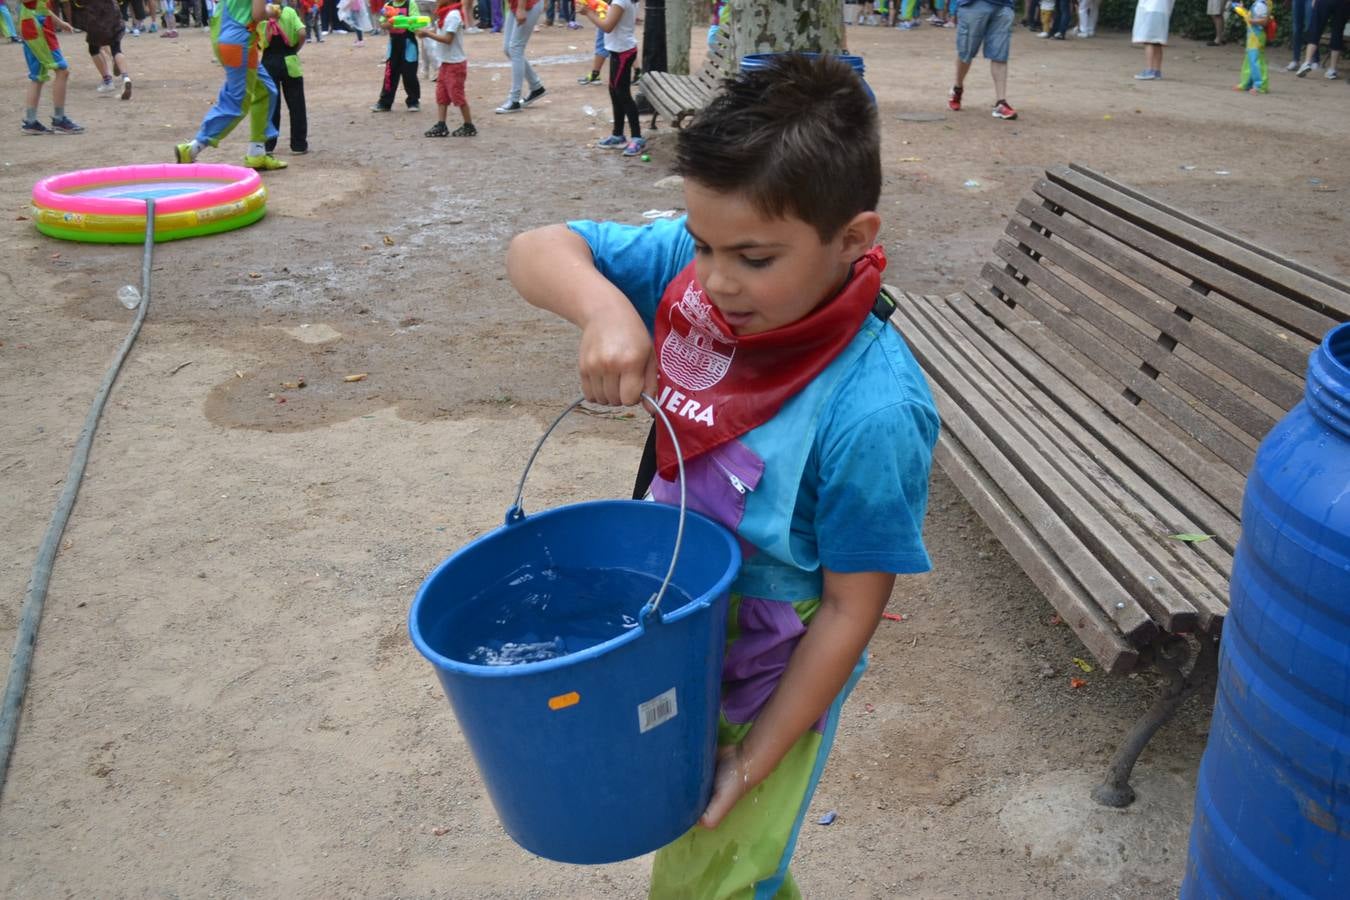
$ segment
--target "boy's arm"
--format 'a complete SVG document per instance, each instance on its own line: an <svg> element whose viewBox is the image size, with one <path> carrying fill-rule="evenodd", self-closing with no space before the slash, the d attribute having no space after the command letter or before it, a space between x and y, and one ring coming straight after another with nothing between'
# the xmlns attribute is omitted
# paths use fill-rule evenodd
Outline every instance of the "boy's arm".
<svg viewBox="0 0 1350 900"><path fill-rule="evenodd" d="M656 391L655 359L651 336L636 309L624 294L598 270L588 242L564 225L553 225L520 234L512 240L507 253L507 271L512 284L527 302L561 316L582 329L579 358L582 392L588 401L609 405L634 405L643 391L654 396Z"/></svg>
<svg viewBox="0 0 1350 900"><path fill-rule="evenodd" d="M877 626L897 576L886 572L841 573L825 570L821 606L794 651L782 678L742 743L720 750L712 797L699 823L714 829L743 796L769 776L797 740L823 716L848 681L860 657Z"/></svg>

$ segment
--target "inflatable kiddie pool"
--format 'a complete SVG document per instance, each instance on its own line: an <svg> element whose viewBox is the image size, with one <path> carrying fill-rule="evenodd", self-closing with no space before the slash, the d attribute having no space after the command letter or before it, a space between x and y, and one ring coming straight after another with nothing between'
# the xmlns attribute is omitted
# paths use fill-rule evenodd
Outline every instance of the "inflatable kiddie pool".
<svg viewBox="0 0 1350 900"><path fill-rule="evenodd" d="M154 238L159 242L229 231L252 223L264 216L267 193L257 172L249 168L219 164L152 164L81 170L48 177L36 183L32 193L33 219L39 231L52 237L74 241L108 243L139 243L145 241L145 199L155 200Z"/></svg>

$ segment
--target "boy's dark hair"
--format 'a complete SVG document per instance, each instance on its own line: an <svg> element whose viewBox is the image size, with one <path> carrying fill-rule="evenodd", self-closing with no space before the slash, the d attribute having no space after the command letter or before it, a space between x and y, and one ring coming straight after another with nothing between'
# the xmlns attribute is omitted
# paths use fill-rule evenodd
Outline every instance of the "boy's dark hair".
<svg viewBox="0 0 1350 900"><path fill-rule="evenodd" d="M780 218L790 214L813 226L825 243L859 212L876 210L881 184L879 128L876 109L860 78L847 63L828 55L783 54L764 68L740 73L726 80L721 91L677 138L675 173L716 191L744 194L763 215Z"/></svg>

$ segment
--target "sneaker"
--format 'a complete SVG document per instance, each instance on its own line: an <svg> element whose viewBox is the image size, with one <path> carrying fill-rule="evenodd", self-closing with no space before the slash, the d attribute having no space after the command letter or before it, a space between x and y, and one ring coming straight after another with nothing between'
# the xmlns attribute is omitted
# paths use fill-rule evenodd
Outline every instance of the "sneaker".
<svg viewBox="0 0 1350 900"><path fill-rule="evenodd" d="M1257 87L1253 87L1249 89L1248 93L1257 95L1265 93L1263 90Z"/></svg>
<svg viewBox="0 0 1350 900"><path fill-rule="evenodd" d="M244 156L244 166L255 170L268 171L284 169L288 167L288 163L278 159L269 152L259 156Z"/></svg>
<svg viewBox="0 0 1350 900"><path fill-rule="evenodd" d="M1053 40L1066 40L1066 35L1063 31L1052 35Z"/></svg>
<svg viewBox="0 0 1350 900"><path fill-rule="evenodd" d="M1311 71L1317 66L1312 63L1305 62L1299 66L1296 72L1297 77L1302 78L1306 76Z"/></svg>
<svg viewBox="0 0 1350 900"><path fill-rule="evenodd" d="M353 46L358 47L364 47L365 43L364 39L359 39L355 41Z"/></svg>
<svg viewBox="0 0 1350 900"><path fill-rule="evenodd" d="M412 102L407 104L407 110L415 112L420 110L420 103L416 102Z"/></svg>
<svg viewBox="0 0 1350 900"><path fill-rule="evenodd" d="M523 108L522 104L518 101L504 103L502 106L495 109L495 114L510 114L520 112Z"/></svg>
<svg viewBox="0 0 1350 900"><path fill-rule="evenodd" d="M1146 69L1134 75L1135 80L1155 80L1161 77L1159 73L1155 70L1150 69Z"/></svg>
<svg viewBox="0 0 1350 900"><path fill-rule="evenodd" d="M99 84L96 89L96 93L101 94L110 94L116 92L120 88L111 80Z"/></svg>
<svg viewBox="0 0 1350 900"><path fill-rule="evenodd" d="M959 86L953 86L951 90L947 101L949 108L953 111L959 111L961 108L961 100L963 92L963 88Z"/></svg>
<svg viewBox="0 0 1350 900"><path fill-rule="evenodd" d="M477 135L477 131L476 126L471 123L465 123L450 133L453 137L473 137Z"/></svg>
<svg viewBox="0 0 1350 900"><path fill-rule="evenodd" d="M130 34L134 36L138 36L142 33L140 27L134 27L130 30Z"/></svg>
<svg viewBox="0 0 1350 900"><path fill-rule="evenodd" d="M178 143L175 147L175 162L182 164L192 164L195 160L191 142Z"/></svg>
<svg viewBox="0 0 1350 900"><path fill-rule="evenodd" d="M582 85L598 84L601 82L601 78L598 72L593 72L577 79L578 83Z"/></svg>
<svg viewBox="0 0 1350 900"><path fill-rule="evenodd" d="M916 22L912 20L908 20L904 22L898 23L896 27L902 30L912 30L918 26Z"/></svg>
<svg viewBox="0 0 1350 900"><path fill-rule="evenodd" d="M429 129L424 134L425 137L444 137L449 135L449 130L444 121L438 121Z"/></svg>
<svg viewBox="0 0 1350 900"><path fill-rule="evenodd" d="M466 33L471 34L477 34L482 33L483 29L477 26L471 26L466 29Z"/></svg>
<svg viewBox="0 0 1350 900"><path fill-rule="evenodd" d="M85 132L85 128L75 123L67 116L63 116L59 118L52 118L51 125L53 131L60 134L77 134Z"/></svg>
<svg viewBox="0 0 1350 900"><path fill-rule="evenodd" d="M22 133L29 135L38 135L51 134L53 131L39 121L35 120L30 122L24 122L22 125Z"/></svg>
<svg viewBox="0 0 1350 900"><path fill-rule="evenodd" d="M131 99L132 93L132 79L128 76L123 76L122 91L120 97L123 101Z"/></svg>
<svg viewBox="0 0 1350 900"><path fill-rule="evenodd" d="M302 155L306 155L310 152L308 148L297 149L291 148L291 155L297 156Z"/></svg>
<svg viewBox="0 0 1350 900"><path fill-rule="evenodd" d="M154 33L158 31L158 27L156 23L151 23L148 29L148 33Z"/></svg>
<svg viewBox="0 0 1350 900"><path fill-rule="evenodd" d="M1008 104L1006 100L999 100L992 110L992 117L1007 120L1015 120L1017 117L1017 112Z"/></svg>
<svg viewBox="0 0 1350 900"><path fill-rule="evenodd" d="M578 30L581 26L575 21L569 21L567 24L567 28L570 30Z"/></svg>
<svg viewBox="0 0 1350 900"><path fill-rule="evenodd" d="M528 93L528 95L524 97L521 103L522 106L528 106L545 95L546 91L545 87L541 85Z"/></svg>
<svg viewBox="0 0 1350 900"><path fill-rule="evenodd" d="M379 113L390 112L392 108L382 106L377 103L370 107L370 111Z"/></svg>
<svg viewBox="0 0 1350 900"><path fill-rule="evenodd" d="M1329 80L1335 80L1339 78L1337 70L1334 68L1327 68L1324 74L1324 77Z"/></svg>
<svg viewBox="0 0 1350 900"><path fill-rule="evenodd" d="M622 135L616 135L612 134L597 141L596 146L601 148L612 149L626 147L627 143L627 139Z"/></svg>
<svg viewBox="0 0 1350 900"><path fill-rule="evenodd" d="M1042 31L1037 33L1036 37L1046 39L1050 37L1050 33L1046 31Z"/></svg>
<svg viewBox="0 0 1350 900"><path fill-rule="evenodd" d="M644 137L638 137L627 143L623 151L623 156L628 157L633 157L638 156L645 152L647 145L647 139Z"/></svg>
<svg viewBox="0 0 1350 900"><path fill-rule="evenodd" d="M167 39L176 38L178 35L176 31L172 30L167 30L159 34L162 39Z"/></svg>
<svg viewBox="0 0 1350 900"><path fill-rule="evenodd" d="M1301 64L1295 60L1290 62L1289 62L1285 68L1285 70L1290 72L1297 71Z"/></svg>

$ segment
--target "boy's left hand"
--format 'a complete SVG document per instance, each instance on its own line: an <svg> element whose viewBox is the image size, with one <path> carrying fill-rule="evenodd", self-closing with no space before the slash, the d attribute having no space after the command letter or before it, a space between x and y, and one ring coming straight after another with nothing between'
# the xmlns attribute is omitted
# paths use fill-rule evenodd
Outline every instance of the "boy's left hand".
<svg viewBox="0 0 1350 900"><path fill-rule="evenodd" d="M700 826L710 829L715 829L743 796L759 784L760 778L752 776L742 743L719 748L711 798L707 807L699 821Z"/></svg>

